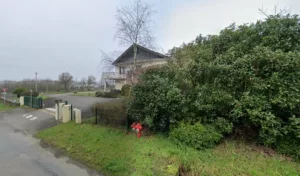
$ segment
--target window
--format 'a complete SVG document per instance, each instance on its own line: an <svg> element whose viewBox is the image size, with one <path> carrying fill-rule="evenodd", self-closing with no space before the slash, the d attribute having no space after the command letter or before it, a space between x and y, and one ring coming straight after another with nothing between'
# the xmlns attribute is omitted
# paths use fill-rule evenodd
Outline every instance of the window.
<svg viewBox="0 0 300 176"><path fill-rule="evenodd" d="M125 74L125 67L119 67L119 74Z"/></svg>

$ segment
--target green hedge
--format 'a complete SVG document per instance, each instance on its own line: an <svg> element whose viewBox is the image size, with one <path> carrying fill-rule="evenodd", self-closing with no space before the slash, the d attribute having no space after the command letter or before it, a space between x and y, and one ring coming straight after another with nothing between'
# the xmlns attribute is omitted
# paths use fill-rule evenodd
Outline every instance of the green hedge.
<svg viewBox="0 0 300 176"><path fill-rule="evenodd" d="M116 98L120 97L120 91L116 90L112 90L114 91L106 92L97 91L95 94L96 97L109 98Z"/></svg>
<svg viewBox="0 0 300 176"><path fill-rule="evenodd" d="M298 15L271 15L265 20L239 26L233 24L221 31L219 35L213 35L205 37L200 35L192 42L181 47L172 49L169 53L177 60L172 60L165 68L149 70L142 76L140 82L132 88L132 98L130 102L128 111L131 116L140 120L152 130L168 132L172 125L177 125L184 121L189 121L202 124L203 126L212 125L217 131L216 124L221 123L225 130L219 133L224 135L241 126L248 126L254 129L252 133L257 133L256 142L276 148L280 151L299 158L299 146L297 141L300 141L300 65L300 20ZM202 130L198 133L202 135ZM286 151L290 147L290 152Z"/></svg>
<svg viewBox="0 0 300 176"><path fill-rule="evenodd" d="M26 88L16 88L13 92L13 94L16 94L18 98L19 98L22 93L28 91Z"/></svg>
<svg viewBox="0 0 300 176"><path fill-rule="evenodd" d="M170 139L176 143L177 144L190 146L194 148L199 150L213 147L222 139L223 135L217 132L217 131L214 127L210 125L204 126L202 124L198 123L193 124L185 123L179 123L178 127L175 128L171 130L170 135Z"/></svg>
<svg viewBox="0 0 300 176"><path fill-rule="evenodd" d="M31 91L24 91L26 92L22 92L21 95L22 96L29 96L38 97L39 96L39 92L34 91L30 92Z"/></svg>
<svg viewBox="0 0 300 176"><path fill-rule="evenodd" d="M122 96L129 96L130 94L131 85L126 84L122 86L121 93Z"/></svg>

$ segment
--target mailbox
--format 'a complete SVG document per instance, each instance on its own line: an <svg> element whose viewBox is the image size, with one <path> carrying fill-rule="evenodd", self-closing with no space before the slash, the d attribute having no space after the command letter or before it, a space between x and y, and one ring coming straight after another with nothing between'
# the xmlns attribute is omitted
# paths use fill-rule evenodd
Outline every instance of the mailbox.
<svg viewBox="0 0 300 176"><path fill-rule="evenodd" d="M61 103L63 101L61 99L58 99L54 100L55 104Z"/></svg>

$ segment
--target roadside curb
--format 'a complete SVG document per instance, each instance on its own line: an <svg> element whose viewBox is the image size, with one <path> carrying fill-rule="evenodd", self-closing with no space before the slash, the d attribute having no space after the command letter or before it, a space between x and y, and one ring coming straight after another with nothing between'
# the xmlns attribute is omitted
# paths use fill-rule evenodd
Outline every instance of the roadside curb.
<svg viewBox="0 0 300 176"><path fill-rule="evenodd" d="M56 114L51 111L49 111L45 109L39 109L39 111L41 111L45 113L49 114L53 116L56 116L54 115Z"/></svg>

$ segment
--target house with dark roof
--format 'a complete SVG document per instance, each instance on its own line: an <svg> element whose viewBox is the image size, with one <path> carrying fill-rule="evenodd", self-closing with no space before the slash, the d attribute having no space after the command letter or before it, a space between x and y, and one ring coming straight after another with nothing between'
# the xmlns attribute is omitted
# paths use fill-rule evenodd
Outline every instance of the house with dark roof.
<svg viewBox="0 0 300 176"><path fill-rule="evenodd" d="M128 77L132 77L128 73L132 71L132 67L134 66L136 71L137 70L144 70L148 68L153 67L160 66L166 64L169 59L169 57L160 53L154 51L139 45L137 45L137 55L135 63L134 62L134 48L132 44L128 49L119 56L112 64L115 68L115 72L106 72L102 73L102 79L107 80L114 80L115 84L115 89L116 89L120 90L124 84L131 84L130 78Z"/></svg>

